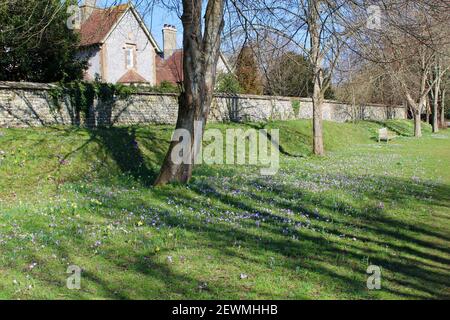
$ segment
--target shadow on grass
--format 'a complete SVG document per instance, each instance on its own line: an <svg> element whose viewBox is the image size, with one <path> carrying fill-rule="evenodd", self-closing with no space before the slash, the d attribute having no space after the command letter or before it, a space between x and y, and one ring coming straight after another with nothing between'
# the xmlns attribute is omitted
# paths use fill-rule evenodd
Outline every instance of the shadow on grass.
<svg viewBox="0 0 450 320"><path fill-rule="evenodd" d="M139 132L137 127L112 127L105 129L90 130L89 132L93 140L97 141L104 147L123 173L131 176L147 187L152 186L157 176L159 168L159 163L161 163L170 142L163 139L154 132L147 130ZM142 152L147 152L146 156Z"/></svg>
<svg viewBox="0 0 450 320"><path fill-rule="evenodd" d="M204 253L205 245L219 252L222 265L238 259L240 266L257 269L266 264L265 255L281 257L279 267L285 277L291 277L293 282L314 282L319 288L330 286L329 292L333 292L337 297L370 298L375 296L366 289L366 268L369 263L382 266L383 291L401 298L449 298L450 276L450 236L445 232L450 216L445 214L450 205L450 186L383 176L358 177L349 175L330 176L332 181L346 180L346 186L341 189L350 194L357 204L341 199L326 198L326 193L317 195L309 190L269 178L250 178L234 181L234 188L244 187L237 196L225 181L234 179L232 169L225 179L222 171L219 179L200 178L188 187L172 186L165 188L143 190L143 194L123 195L112 195L102 210L89 212L105 220L105 224L115 224L124 211L146 212L158 212L159 221L172 228L177 228L191 235L183 244ZM240 293L221 279L205 279L196 272L186 274L174 271L169 264L161 263L154 252L135 252L132 245L122 242L97 254L102 261L107 261L111 269L101 273L93 267L84 273L88 281L95 284L103 297L119 299L142 298L239 298ZM168 143L157 134L132 128L112 128L89 131L92 140L104 146L121 170L148 186L152 184ZM70 245L53 247L61 256L72 257L78 255L91 256L89 241L81 236ZM144 282L137 286L133 283L115 282L110 273L130 272L140 274ZM409 203L413 200L417 204L440 210L440 215L430 214L429 218L416 216L415 208ZM409 210L406 216L393 215L386 208L369 205L377 202L394 203L404 211ZM270 288L252 289L257 297L270 299L287 298L281 294L274 294ZM151 203L155 198L165 203L170 199L173 203L163 210ZM202 281L208 281L210 289L200 291L198 287ZM74 242L82 243L81 252L72 253ZM89 298L92 292L79 292L77 298ZM240 242L244 250L237 251L234 244ZM152 282L161 283L156 294ZM93 193L87 189L83 189L87 197ZM298 268L305 273L295 275ZM168 254L163 247L161 255ZM44 281L53 282L50 276ZM180 214L180 207L186 210ZM111 211L119 214L111 216ZM293 294L290 298L300 296Z"/></svg>
<svg viewBox="0 0 450 320"><path fill-rule="evenodd" d="M170 141L164 138L169 129L162 126L161 128L156 127L116 127L92 129L75 127L63 128L56 127L46 129L58 132L58 136L67 137L80 134L80 143L69 152L64 153L60 155L54 155L57 159L56 166L48 168L46 173L49 174L62 171L71 158L78 155L86 161L93 161L88 156L90 152L93 152L92 145L98 145L99 149L95 150L95 155L99 161L104 163L113 160L122 174L131 177L146 187L151 187L158 174L161 162L167 151ZM42 145L44 149L49 140L44 137L34 142L34 146ZM87 133L88 137L81 135Z"/></svg>
<svg viewBox="0 0 450 320"><path fill-rule="evenodd" d="M388 130L393 132L399 136L406 137L414 137L414 126L413 121L406 120L402 121L397 120L377 121L373 120L366 122L371 122L376 124L382 127L386 127ZM422 122L421 124L423 133L431 133L430 125L426 123ZM376 138L378 139L378 134Z"/></svg>
<svg viewBox="0 0 450 320"><path fill-rule="evenodd" d="M271 142L274 147L278 149L281 154L290 157L299 158L303 158L307 156L304 154L297 154L289 152L281 142L282 141L275 142L270 132L271 128L267 128L267 123L246 123L244 124L256 130L265 130L264 134L265 133L267 140ZM308 141L308 139L305 135L301 136L303 135L299 132L296 132L296 136L302 138L304 144L309 144L305 141Z"/></svg>
<svg viewBox="0 0 450 320"><path fill-rule="evenodd" d="M433 298L449 298L450 276L450 263L449 236L436 228L436 224L448 223L448 215L430 223L416 224L413 217L396 217L379 208L361 208L343 202L331 205L327 199L318 199L307 190L277 183L264 186L262 178L246 183L264 187L244 195L245 199L233 196L223 184L201 181L191 184L188 189L180 186L149 190L152 197L163 200L172 199L175 207L185 206L202 217L194 218L178 214L175 208L166 209L158 217L165 225L181 229L195 236L196 241L190 240L184 244L202 249L202 244L207 243L209 247L220 251L220 258L224 264L237 259L245 266L261 266L268 263L261 253L282 257L279 268L292 275L297 268L307 273L298 277L297 281L310 281L307 274L312 274L320 285L331 284L343 297L366 298L375 297L367 290L365 269L369 263L381 266L383 271L383 291L397 297L422 299ZM103 252L103 258L118 267L140 273L144 276L167 283L160 298L180 297L185 298L213 298L236 297L236 293L221 280L208 280L212 291L198 292L197 285L205 279L194 275L178 274L165 264L155 261L155 255L142 256L129 252L125 264L115 257L115 251L127 251L125 246L121 249L116 248L110 252ZM392 198L402 207L413 197L426 204L444 208L449 204L449 185L433 185L441 191L430 203L424 192L429 186L424 182L411 187L411 182L401 179L380 177L388 187L398 189L398 193L387 195L376 188L364 194L374 200L383 199L387 204ZM109 201L108 213L112 208L119 211L126 207L130 210L138 209L157 210L140 197L125 205L120 196ZM113 295L121 299L148 294L145 288L123 288L124 293ZM261 298L286 298L272 294L270 290L259 289L255 294ZM100 286L110 286L106 280L90 273L89 278ZM306 222L302 220L303 226L299 228L290 222L299 222L299 213L308 217ZM237 251L234 245L238 241L245 250ZM255 221L264 221L259 227L255 226ZM283 214L290 211L291 215Z"/></svg>
<svg viewBox="0 0 450 320"><path fill-rule="evenodd" d="M449 242L450 238L445 234L432 229L435 225L409 223L404 219L398 220L376 208L364 210L346 205L331 206L325 201L308 203L308 197L300 197L298 204L292 205L292 201L286 201L295 194L305 194L305 190L297 190L291 186L287 187L280 185L274 194L264 197L257 194L248 194L250 201L244 202L223 191L218 191L214 185L203 185L194 189L198 194L213 198L229 209L240 210L251 213L260 213L263 207L271 207L275 209L288 209L294 212L301 212L318 221L311 224L326 234L338 236L350 228L362 229L358 234L346 236L351 238L356 235L359 244L342 246L324 240L323 234L316 237L302 231L293 231L300 239L313 243L316 248L315 252L320 252L317 263L321 265L333 265L333 257L340 255L347 257L349 265L370 256L373 263L381 266L390 272L389 281L396 287L404 287L395 294L408 297L410 289L427 294L433 297L448 298L450 254ZM388 183L400 192L391 193L391 199L404 205L413 197L420 197L420 191L429 187L425 184L410 188L410 181L392 178ZM286 258L303 254L304 250L286 237L286 240L270 241L264 248L283 254ZM283 222L286 218L266 212L263 217L268 223L264 225L270 234L283 234ZM438 185L439 192L431 202L424 197L425 204L448 208L450 191L449 185ZM328 224L320 215L309 209L308 205L316 206L321 210L338 212L339 217ZM350 282L341 283L352 292L364 293L360 282L354 285ZM218 233L210 230L209 234L215 235L213 241L226 241L226 233ZM368 195L373 199L391 200L384 195L374 191ZM381 250L390 251L390 257L380 254ZM243 227L240 237L245 240L247 236ZM443 218L441 223L448 223L449 216ZM311 270L318 270L319 265L315 265ZM361 222L355 227L355 219ZM189 203L194 207L192 200L188 198ZM426 297L419 294L415 297ZM348 219L349 210L352 214ZM385 184L387 178L383 177ZM275 195L282 195L282 198ZM348 208L343 210L338 208Z"/></svg>

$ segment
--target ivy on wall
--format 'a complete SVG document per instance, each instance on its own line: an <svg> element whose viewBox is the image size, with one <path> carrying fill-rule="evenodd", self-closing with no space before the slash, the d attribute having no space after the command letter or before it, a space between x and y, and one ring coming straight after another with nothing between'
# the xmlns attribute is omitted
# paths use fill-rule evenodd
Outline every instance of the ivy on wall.
<svg viewBox="0 0 450 320"><path fill-rule="evenodd" d="M92 82L74 81L76 82L64 83L58 83L56 87L52 88L49 92L52 101L53 107L59 110L60 108L60 102L67 98L76 113L81 113L88 117L89 113L93 106L96 100L100 101L103 103L111 103L118 99L127 99L132 94L137 92L136 88L119 84L115 84L103 83L98 81Z"/></svg>
<svg viewBox="0 0 450 320"><path fill-rule="evenodd" d="M296 117L299 115L300 108L301 106L301 102L298 100L292 100L292 106L294 113Z"/></svg>

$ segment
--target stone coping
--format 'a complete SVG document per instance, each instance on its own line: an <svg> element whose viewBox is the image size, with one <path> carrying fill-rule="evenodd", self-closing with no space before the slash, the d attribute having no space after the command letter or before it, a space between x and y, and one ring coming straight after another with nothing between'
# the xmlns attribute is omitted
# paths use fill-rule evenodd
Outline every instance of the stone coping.
<svg viewBox="0 0 450 320"><path fill-rule="evenodd" d="M311 98L299 98L295 97L275 96L254 95L240 94L226 94L221 93L213 95L217 98L235 98L251 100L268 100L289 101L312 102ZM0 90L50 90L58 86L55 84L42 83L22 82L14 82L0 81ZM178 93L157 93L138 90L137 92L131 95L159 96L178 97ZM325 103L344 105L349 105L348 103L331 100L324 100L324 104ZM378 107L385 108L390 106L378 104L368 104L364 107ZM405 106L392 106L392 108L396 108L405 109Z"/></svg>
<svg viewBox="0 0 450 320"><path fill-rule="evenodd" d="M0 81L0 89L23 90L49 90L58 87L54 84L39 83L23 82L10 82Z"/></svg>

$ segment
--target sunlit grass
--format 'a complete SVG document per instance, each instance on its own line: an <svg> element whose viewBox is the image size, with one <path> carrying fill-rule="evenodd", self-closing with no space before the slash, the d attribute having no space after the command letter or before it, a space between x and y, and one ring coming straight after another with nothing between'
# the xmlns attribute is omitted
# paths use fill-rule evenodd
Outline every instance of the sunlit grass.
<svg viewBox="0 0 450 320"><path fill-rule="evenodd" d="M280 173L272 177L260 177L258 168L246 166L201 166L196 169L192 183L187 187L176 185L155 189L151 186L170 140L171 128L166 126L118 128L90 131L82 129L0 129L0 298L41 299L97 298L104 299L266 299L316 299L449 298L450 260L450 165L450 132L431 135L426 125L423 139L409 138L410 122L339 124L325 122L325 136L328 153L323 159L310 156L310 121L268 123L265 128L280 128L282 146L289 155L282 155ZM371 263L382 267L382 291L369 291L366 287L366 269ZM66 289L67 268L71 264L83 268L81 291ZM382 126L387 126L401 137L388 144L375 142L376 131ZM229 126L214 124L214 128L224 130ZM248 123L245 128L262 126Z"/></svg>

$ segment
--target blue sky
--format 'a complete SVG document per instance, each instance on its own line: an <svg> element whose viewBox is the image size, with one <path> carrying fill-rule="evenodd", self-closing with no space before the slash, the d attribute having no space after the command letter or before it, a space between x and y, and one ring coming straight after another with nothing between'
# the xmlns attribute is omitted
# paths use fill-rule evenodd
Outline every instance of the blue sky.
<svg viewBox="0 0 450 320"><path fill-rule="evenodd" d="M137 10L141 13L147 26L158 43L162 47L163 44L162 39L162 29L165 24L175 25L178 30L178 40L177 38L178 47L182 47L182 25L180 20L175 11L161 5L161 1L147 0L133 0L132 3L136 5ZM128 0L97 0L97 7L108 7L114 4L121 4L129 2ZM156 2L160 4L151 5L153 2Z"/></svg>

